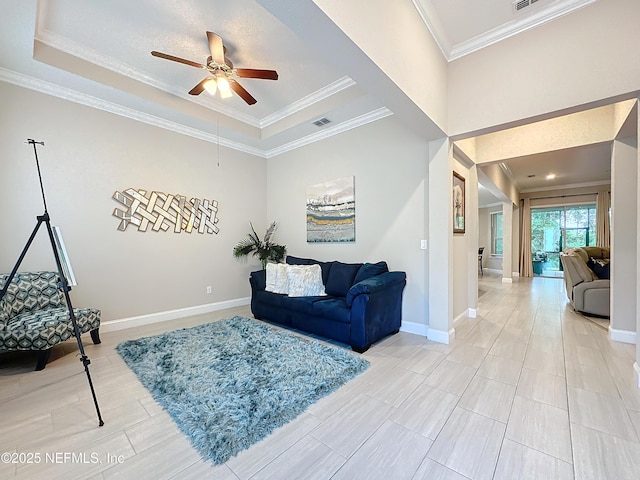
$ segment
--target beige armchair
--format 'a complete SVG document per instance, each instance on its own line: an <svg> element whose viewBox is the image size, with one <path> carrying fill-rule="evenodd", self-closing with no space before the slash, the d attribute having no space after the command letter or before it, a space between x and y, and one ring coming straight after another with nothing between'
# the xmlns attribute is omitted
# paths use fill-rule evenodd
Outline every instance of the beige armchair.
<svg viewBox="0 0 640 480"><path fill-rule="evenodd" d="M574 309L580 312L606 317L610 317L610 279L599 279L587 264L590 258L603 259L609 259L609 249L597 247L584 247L565 250L560 256L563 268L567 295Z"/></svg>

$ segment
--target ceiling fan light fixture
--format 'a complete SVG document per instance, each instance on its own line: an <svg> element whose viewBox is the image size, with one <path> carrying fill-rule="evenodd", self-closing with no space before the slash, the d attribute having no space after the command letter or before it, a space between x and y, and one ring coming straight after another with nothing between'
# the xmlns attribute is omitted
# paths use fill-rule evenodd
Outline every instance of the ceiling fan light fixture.
<svg viewBox="0 0 640 480"><path fill-rule="evenodd" d="M231 97L232 93L229 81L225 76L218 76L216 82L217 80L217 87L220 94L221 98L227 98Z"/></svg>
<svg viewBox="0 0 640 480"><path fill-rule="evenodd" d="M221 98L225 99L230 97L235 93L239 96L249 105L256 104L256 100L236 79L236 77L274 80L278 80L278 73L274 70L252 69L245 68L237 69L233 67L233 63L225 57L226 49L220 36L212 32L206 31L209 44L210 55L205 64L199 63L157 51L152 51L150 55L208 71L208 75L187 93L194 96L200 95L204 90L213 95L219 92Z"/></svg>
<svg viewBox="0 0 640 480"><path fill-rule="evenodd" d="M216 94L217 88L217 84L216 80L217 79L211 78L205 82L203 86L207 92L213 96Z"/></svg>

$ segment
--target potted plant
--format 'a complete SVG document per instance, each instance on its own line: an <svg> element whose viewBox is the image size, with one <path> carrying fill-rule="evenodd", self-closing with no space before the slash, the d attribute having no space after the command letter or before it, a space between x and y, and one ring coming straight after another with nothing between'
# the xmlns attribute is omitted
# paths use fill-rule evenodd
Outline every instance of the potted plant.
<svg viewBox="0 0 640 480"><path fill-rule="evenodd" d="M251 254L259 258L264 270L269 261L278 263L284 260L286 253L286 246L272 243L271 239L276 229L277 223L273 222L267 230L262 240L260 239L251 222L250 223L252 232L247 235L244 239L238 242L234 248L233 253L234 257L238 259L243 258Z"/></svg>

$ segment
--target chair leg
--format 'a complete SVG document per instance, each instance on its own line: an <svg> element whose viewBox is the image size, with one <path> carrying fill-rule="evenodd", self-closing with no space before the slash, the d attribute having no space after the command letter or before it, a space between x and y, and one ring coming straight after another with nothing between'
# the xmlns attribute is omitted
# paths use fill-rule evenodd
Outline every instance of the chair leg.
<svg viewBox="0 0 640 480"><path fill-rule="evenodd" d="M95 330L90 331L90 333L93 343L96 344L96 345L101 343L101 341L99 335L99 329L95 329Z"/></svg>
<svg viewBox="0 0 640 480"><path fill-rule="evenodd" d="M44 369L49 359L51 351L51 348L50 348L46 350L39 350L38 353L37 363L36 364L35 371L40 371Z"/></svg>

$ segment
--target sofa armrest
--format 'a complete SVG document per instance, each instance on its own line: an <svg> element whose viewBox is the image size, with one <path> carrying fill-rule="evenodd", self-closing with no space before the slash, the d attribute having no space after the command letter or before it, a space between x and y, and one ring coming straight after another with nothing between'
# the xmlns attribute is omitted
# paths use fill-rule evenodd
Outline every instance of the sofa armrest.
<svg viewBox="0 0 640 480"><path fill-rule="evenodd" d="M588 282L583 282L577 285L573 289L573 305L575 309L582 312L605 316L610 316L610 280L604 279Z"/></svg>
<svg viewBox="0 0 640 480"><path fill-rule="evenodd" d="M348 291L347 296L351 302L351 339L350 344L355 351L365 351L375 341L389 334L397 332L400 328L402 315L402 297L406 282L406 274L402 272L389 272L362 281L355 285Z"/></svg>
<svg viewBox="0 0 640 480"><path fill-rule="evenodd" d="M346 298L346 302L347 306L351 307L355 298L359 295L364 294L373 294L387 289L394 285L402 284L403 286L406 282L406 276L405 272L387 272L359 282L351 287L347 293Z"/></svg>
<svg viewBox="0 0 640 480"><path fill-rule="evenodd" d="M250 277L249 279L252 291L264 291L266 288L266 270L255 271L250 273Z"/></svg>

